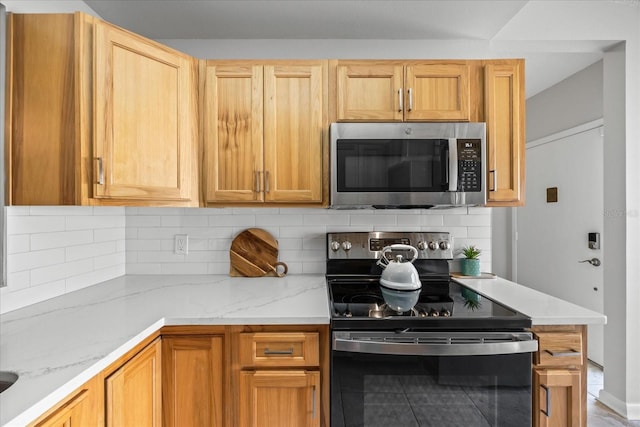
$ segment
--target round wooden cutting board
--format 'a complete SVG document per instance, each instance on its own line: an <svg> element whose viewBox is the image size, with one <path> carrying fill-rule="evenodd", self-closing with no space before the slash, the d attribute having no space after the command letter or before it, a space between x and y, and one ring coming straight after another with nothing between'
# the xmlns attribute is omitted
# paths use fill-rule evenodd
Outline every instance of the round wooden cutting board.
<svg viewBox="0 0 640 427"><path fill-rule="evenodd" d="M284 276L287 272L286 264L278 262L278 242L270 233L265 230L257 228L250 228L243 231L236 236L232 242L230 250L230 276L256 277L269 276Z"/></svg>

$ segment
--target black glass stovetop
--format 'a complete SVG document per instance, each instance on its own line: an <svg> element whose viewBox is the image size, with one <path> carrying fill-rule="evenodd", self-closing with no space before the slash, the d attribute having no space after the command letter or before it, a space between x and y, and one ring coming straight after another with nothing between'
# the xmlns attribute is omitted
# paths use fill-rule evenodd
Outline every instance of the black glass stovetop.
<svg viewBox="0 0 640 427"><path fill-rule="evenodd" d="M419 300L412 310L404 312L397 312L387 307L380 291L379 280L375 278L327 278L332 315L331 322L333 329L351 330L358 329L394 330L398 329L425 330L441 329L454 330L520 330L531 327L531 319L524 315L483 296L451 280L423 281Z"/></svg>

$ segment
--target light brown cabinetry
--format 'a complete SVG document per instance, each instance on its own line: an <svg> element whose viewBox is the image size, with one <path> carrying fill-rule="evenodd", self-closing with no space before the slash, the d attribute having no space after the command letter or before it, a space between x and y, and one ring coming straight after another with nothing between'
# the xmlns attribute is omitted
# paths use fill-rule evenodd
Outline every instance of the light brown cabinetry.
<svg viewBox="0 0 640 427"><path fill-rule="evenodd" d="M487 200L489 206L519 206L524 204L525 169L525 111L524 88L524 60L497 60L484 63L484 96L485 102L484 115L487 127L487 169L488 173L487 178L488 185Z"/></svg>
<svg viewBox="0 0 640 427"><path fill-rule="evenodd" d="M179 52L81 13L71 14L13 14L9 16L7 76L7 105L8 203L16 205L94 205L109 204L197 206L196 146L197 142L197 68L193 59Z"/></svg>
<svg viewBox="0 0 640 427"><path fill-rule="evenodd" d="M41 418L28 426L32 427L97 427L103 425L102 412L102 394L100 390L101 385L97 379L93 379L78 389L62 402L54 408L43 415Z"/></svg>
<svg viewBox="0 0 640 427"><path fill-rule="evenodd" d="M337 61L337 121L471 121L471 67L467 61L418 61L407 63L387 61Z"/></svg>
<svg viewBox="0 0 640 427"><path fill-rule="evenodd" d="M326 136L326 61L292 61L268 63L258 63L247 61L206 61L204 68L204 119L203 123L205 200L207 204L256 202L279 203L321 204L323 197L323 161Z"/></svg>
<svg viewBox="0 0 640 427"><path fill-rule="evenodd" d="M538 341L539 347L538 352L534 354L533 379L533 425L537 427L586 427L586 326L537 326L533 331Z"/></svg>
<svg viewBox="0 0 640 427"><path fill-rule="evenodd" d="M223 386L226 375L226 370L224 366L224 334L213 336L163 336L162 341L163 363L163 416L164 426L183 426L188 427L193 426L224 427L224 413Z"/></svg>
<svg viewBox="0 0 640 427"><path fill-rule="evenodd" d="M136 427L162 427L162 375L161 364L162 358L161 354L162 350L160 338L158 338L150 344L105 379L105 414L107 427L123 427L127 426Z"/></svg>
<svg viewBox="0 0 640 427"><path fill-rule="evenodd" d="M320 426L321 414L320 398L321 389L319 365L320 356L318 332L301 333L295 332L258 332L256 333L241 333L239 338L240 348L239 360L242 370L240 374L240 408L239 421L242 426L303 427Z"/></svg>

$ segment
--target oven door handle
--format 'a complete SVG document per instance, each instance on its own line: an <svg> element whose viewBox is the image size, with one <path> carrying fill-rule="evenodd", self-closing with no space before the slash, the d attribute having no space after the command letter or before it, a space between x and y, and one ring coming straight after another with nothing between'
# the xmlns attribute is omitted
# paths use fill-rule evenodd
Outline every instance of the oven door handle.
<svg viewBox="0 0 640 427"><path fill-rule="evenodd" d="M334 338L333 343L333 350L348 352L396 355L441 356L465 356L531 353L538 350L538 343L536 339L529 338L527 339L499 342L490 341L478 342L444 343L426 343L383 341L375 341L370 339Z"/></svg>

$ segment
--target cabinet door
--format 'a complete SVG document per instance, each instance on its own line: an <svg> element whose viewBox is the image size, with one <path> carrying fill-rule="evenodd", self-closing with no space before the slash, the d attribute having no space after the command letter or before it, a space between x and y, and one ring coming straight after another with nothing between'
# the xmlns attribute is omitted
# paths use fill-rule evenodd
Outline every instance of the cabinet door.
<svg viewBox="0 0 640 427"><path fill-rule="evenodd" d="M94 404L91 398L92 390L84 389L72 397L57 410L40 422L35 423L33 427L70 427L99 426L98 416L100 410L92 405Z"/></svg>
<svg viewBox="0 0 640 427"><path fill-rule="evenodd" d="M320 374L316 371L256 371L254 372L241 372L240 391L241 400L240 405L240 425L248 427L314 427L320 425Z"/></svg>
<svg viewBox="0 0 640 427"><path fill-rule="evenodd" d="M403 118L403 76L404 71L402 65L382 64L368 64L364 65L352 64L337 65L337 121L390 121L401 122Z"/></svg>
<svg viewBox="0 0 640 427"><path fill-rule="evenodd" d="M405 121L470 121L470 67L465 61L460 63L439 63L412 65L406 66L405 111Z"/></svg>
<svg viewBox="0 0 640 427"><path fill-rule="evenodd" d="M535 369L533 389L534 397L533 408L533 425L537 427L580 427L586 425L586 420L582 420L581 373L577 370L561 370L551 369L545 370Z"/></svg>
<svg viewBox="0 0 640 427"><path fill-rule="evenodd" d="M524 63L520 60L502 61L485 65L485 118L487 126L488 178L488 193L487 197L489 206L518 206L524 203L525 159L524 100Z"/></svg>
<svg viewBox="0 0 640 427"><path fill-rule="evenodd" d="M210 427L223 426L223 383L224 379L223 358L223 336L200 336L198 337L163 337L163 388L164 402L163 409L165 426L205 426Z"/></svg>
<svg viewBox="0 0 640 427"><path fill-rule="evenodd" d="M265 148L264 169L264 192L266 201L281 202L322 202L323 162L324 88L326 67L319 62L312 64L265 66L264 144Z"/></svg>
<svg viewBox="0 0 640 427"><path fill-rule="evenodd" d="M157 427L162 427L161 396L161 341L157 339L130 360L118 370L106 378L106 427L144 427L148 426Z"/></svg>
<svg viewBox="0 0 640 427"><path fill-rule="evenodd" d="M205 72L204 120L205 168L205 197L207 202L245 202L264 201L261 189L263 161L263 70L261 66L231 63L217 64L213 61L208 61Z"/></svg>
<svg viewBox="0 0 640 427"><path fill-rule="evenodd" d="M112 199L167 200L183 201L192 199L192 165L197 139L197 124L195 102L195 65L192 58L104 22L97 22L95 29L95 81L94 122L95 174L94 197Z"/></svg>

